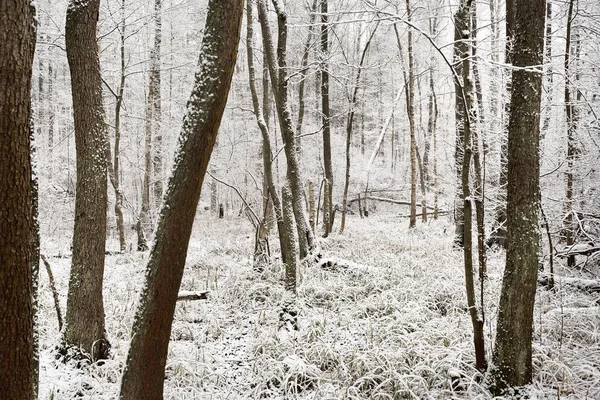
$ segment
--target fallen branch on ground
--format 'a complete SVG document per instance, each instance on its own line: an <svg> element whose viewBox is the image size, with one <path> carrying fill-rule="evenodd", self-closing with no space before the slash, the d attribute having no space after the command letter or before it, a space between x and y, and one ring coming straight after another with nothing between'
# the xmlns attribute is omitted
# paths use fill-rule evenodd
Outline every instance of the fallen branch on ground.
<svg viewBox="0 0 600 400"><path fill-rule="evenodd" d="M600 281L596 280L590 280L578 278L563 277L555 275L554 278L555 283L570 286L579 290L589 293L600 293ZM542 286L549 286L550 278L547 276L543 276L538 279L538 283Z"/></svg>
<svg viewBox="0 0 600 400"><path fill-rule="evenodd" d="M60 308L59 295L56 286L54 278L50 265L45 256L45 255L41 254L40 256L45 266L49 279L50 288L52 292L56 311L57 315L59 331L61 331L63 323L62 314Z"/></svg>
<svg viewBox="0 0 600 400"><path fill-rule="evenodd" d="M187 291L180 291L178 294L177 301L182 301L203 300L207 300L208 298L208 291L201 292Z"/></svg>

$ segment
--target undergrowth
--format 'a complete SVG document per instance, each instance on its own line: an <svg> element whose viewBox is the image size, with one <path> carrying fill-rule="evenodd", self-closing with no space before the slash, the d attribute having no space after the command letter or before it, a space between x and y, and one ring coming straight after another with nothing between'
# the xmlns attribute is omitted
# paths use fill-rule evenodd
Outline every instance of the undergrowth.
<svg viewBox="0 0 600 400"><path fill-rule="evenodd" d="M375 216L364 220L351 215L344 236L334 234L319 244L330 269L315 265L301 268L297 301L299 330L290 332L278 328L279 311L286 297L283 287L284 268L277 259L260 274L252 270L253 231L244 219L219 220L200 215L192 238L182 290L209 290L209 300L177 303L166 370L165 399L490 399L481 375L475 368L470 320L466 310L461 252L452 250L451 227L447 221L437 221L408 232L406 221ZM105 276L105 305L108 334L112 347L110 360L81 369L55 361L53 350L60 338L46 276L41 274L39 327L41 339L41 399L114 399L119 391L120 376L127 354L132 323L142 282L146 253L109 254ZM600 316L595 298L560 286L555 293L539 288L535 309L534 382L525 391L530 398L600 399ZM486 290L486 352L490 358L504 254L489 253L489 277ZM70 260L51 253L61 246L53 242L46 247L65 310Z"/></svg>

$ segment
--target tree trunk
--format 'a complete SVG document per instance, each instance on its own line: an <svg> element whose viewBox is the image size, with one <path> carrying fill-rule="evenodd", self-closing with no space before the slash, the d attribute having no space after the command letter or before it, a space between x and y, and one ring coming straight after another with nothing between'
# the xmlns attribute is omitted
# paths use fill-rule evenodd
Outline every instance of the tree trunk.
<svg viewBox="0 0 600 400"><path fill-rule="evenodd" d="M467 54L468 50L467 45L470 41L472 33L470 20L472 0L462 0L454 17L455 37L459 40L460 68L460 81L455 76L455 83L459 90L456 94L456 102L462 104L462 121L458 122L462 125L462 156L461 179L461 199L463 206L463 223L462 241L464 260L466 294L469 311L473 328L473 336L476 368L484 372L487 368L483 327L484 322L481 311L482 303L477 307L475 295L474 272L472 249L472 202L470 186L470 167L474 144L472 134L476 128L475 119L476 114L473 96L473 84L470 78L470 59Z"/></svg>
<svg viewBox="0 0 600 400"><path fill-rule="evenodd" d="M306 75L308 71L308 63L311 46L311 42L313 38L314 30L314 22L315 22L318 0L313 0L313 2L310 11L309 30L304 47L301 61L300 80L298 91L298 120L296 130L297 134L301 137L305 111L305 85L307 77ZM300 144L301 140L299 136L298 141L299 148L301 148Z"/></svg>
<svg viewBox="0 0 600 400"><path fill-rule="evenodd" d="M120 142L121 132L120 127L121 123L120 120L126 76L125 57L125 31L126 27L125 14L125 0L121 1L121 23L119 28L120 38L120 80L117 95L115 109L115 133L114 156L114 165L110 155L110 145L108 146L107 163L109 167L109 177L115 193L115 206L114 206L121 253L126 250L126 242L123 211L124 196L120 186L119 170L120 166Z"/></svg>
<svg viewBox="0 0 600 400"><path fill-rule="evenodd" d="M32 252L35 243L31 160L31 138L33 131L31 124L31 90L35 37L35 9L28 0L0 2L0 58L0 138L0 216L0 294L0 358L4 367L0 369L0 376L2 399L36 399L37 377L38 373L34 343L33 275L32 266L35 262Z"/></svg>
<svg viewBox="0 0 600 400"><path fill-rule="evenodd" d="M490 236L490 243L495 243L502 247L506 247L507 233L507 218L506 213L508 147L504 129L507 125L510 114L511 101L510 99L504 103L504 117L502 123L503 132L500 138L500 172L498 186L498 195L497 206L493 230ZM514 32L515 28L516 8L516 0L506 0L506 19L505 23L506 27L505 65L513 65L513 53L515 37ZM511 94L512 80L512 73L509 68L506 72L506 92Z"/></svg>
<svg viewBox="0 0 600 400"><path fill-rule="evenodd" d="M110 346L106 338L104 309L102 292L104 271L107 215L107 134L101 88L102 84L96 34L100 0L91 0L83 4L76 0L71 0L67 12L65 38L68 59L71 76L77 165L77 173L73 251L62 352L66 355L66 351L71 348L81 352L80 356L89 357L93 360L108 358Z"/></svg>
<svg viewBox="0 0 600 400"><path fill-rule="evenodd" d="M546 134L550 127L550 121L552 113L551 108L551 104L553 97L553 89L552 85L553 81L552 54L552 3L547 1L546 16L545 45L544 63L546 66L546 70L544 73L544 83L546 87L545 93L546 95L545 99L546 107L540 133L540 141L543 142Z"/></svg>
<svg viewBox="0 0 600 400"><path fill-rule="evenodd" d="M151 52L151 63L150 78L151 82L149 95L152 107L152 121L153 153L152 158L154 182L153 183L153 189L155 209L159 209L162 201L163 191L163 148L162 125L161 82L161 53L162 31L162 0L155 0L154 18L155 22L154 46Z"/></svg>
<svg viewBox="0 0 600 400"><path fill-rule="evenodd" d="M495 348L493 358L495 369L492 373L494 393L502 392L506 387L521 386L532 382L532 350L533 312L537 282L539 239L538 225L539 179L539 133L542 75L539 68L543 60L545 0L516 0L516 31L513 57L514 65L519 68L513 72L513 83L511 91L511 111L509 125L508 151L507 244L506 265L500 299Z"/></svg>
<svg viewBox="0 0 600 400"><path fill-rule="evenodd" d="M288 259L288 254L284 245L284 232L285 228L281 202L274 181L272 167L272 152L270 138L269 128L264 118L256 88L256 83L253 50L254 41L253 34L254 30L253 28L254 0L247 0L247 53L249 77L249 83L252 100L253 108L262 137L263 169L264 177L267 188L267 197L271 199L275 212L282 255L282 261L285 263ZM263 90L268 91L268 86Z"/></svg>
<svg viewBox="0 0 600 400"><path fill-rule="evenodd" d="M324 232L323 237L327 237L332 230L333 220L333 206L332 201L333 183L333 175L331 151L331 137L329 95L329 69L328 61L329 53L328 30L328 7L327 0L321 0L321 63L320 67L321 85L322 114L323 136L323 158L325 174L324 196L323 207L323 218Z"/></svg>
<svg viewBox="0 0 600 400"><path fill-rule="evenodd" d="M200 55L199 67L181 132L178 151L156 231L156 237L147 266L146 281L134 322L132 340L121 385L120 400L131 400L162 399L165 366L174 310L183 273L192 226L204 178L226 103L236 60L243 10L243 0L211 0L208 6L207 17Z"/></svg>
<svg viewBox="0 0 600 400"><path fill-rule="evenodd" d="M455 91L455 118L456 128L455 151L455 167L458 180L457 197L455 200L455 245L461 247L464 245L465 232L463 203L464 203L462 178L464 150L467 145L465 141L465 130L469 122L466 108L465 87L466 82L463 77L468 76L469 71L463 71L465 65L464 60L470 56L468 42L464 40L464 31L469 29L470 1L461 0L461 4L455 16L454 45L454 67L456 74L454 81ZM467 38L471 35L468 32Z"/></svg>
<svg viewBox="0 0 600 400"><path fill-rule="evenodd" d="M575 241L574 235L576 227L573 220L573 188L574 178L573 174L574 160L577 152L576 148L577 112L574 102L572 98L571 89L574 80L572 75L573 63L571 56L573 55L572 40L573 35L572 30L574 0L570 0L567 16L565 57L564 61L565 77L565 84L564 95L567 123L567 162L565 199L564 210L566 215L564 225L564 236L567 246L572 246ZM571 267L575 266L575 257L570 255L567 259L567 264Z"/></svg>
<svg viewBox="0 0 600 400"><path fill-rule="evenodd" d="M360 85L361 74L363 69L364 62L374 35L379 25L378 23L375 28L371 32L369 37L362 52L358 67L355 83L352 94L350 98L349 111L346 128L346 167L344 188L343 197L342 212L341 223L339 233L343 234L345 226L348 202L348 194L350 178L351 157L350 156L351 142L354 118L358 92Z"/></svg>
<svg viewBox="0 0 600 400"><path fill-rule="evenodd" d="M300 244L300 258L304 258L315 248L314 236L309 224L303 194L303 182L297 153L296 136L292 124L290 107L288 97L287 55L286 51L287 39L287 16L283 7L278 1L274 1L278 20L278 33L277 56L275 57L272 37L269 26L265 0L258 0L258 7L263 39L263 45L267 60L279 121L287 163L287 176L292 194L294 211Z"/></svg>

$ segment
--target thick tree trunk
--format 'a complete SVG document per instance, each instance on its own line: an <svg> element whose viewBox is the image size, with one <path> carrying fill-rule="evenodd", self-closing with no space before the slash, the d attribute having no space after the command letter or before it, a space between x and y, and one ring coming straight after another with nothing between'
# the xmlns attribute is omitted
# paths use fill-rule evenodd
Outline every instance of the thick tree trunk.
<svg viewBox="0 0 600 400"><path fill-rule="evenodd" d="M323 135L323 157L325 176L323 211L324 238L328 236L332 229L333 221L333 212L332 195L334 182L333 177L331 150L331 137L329 95L329 69L328 59L329 55L328 24L328 17L327 0L321 0L321 57L322 57L320 69L321 83L321 100Z"/></svg>
<svg viewBox="0 0 600 400"><path fill-rule="evenodd" d="M72 0L67 10L65 37L67 53L71 76L77 161L77 175L72 264L69 283L69 289L62 352L72 348L82 352L84 356L89 357L93 360L107 358L110 346L106 338L104 309L102 293L104 269L107 216L107 135L101 88L102 84L96 34L100 0L91 0L83 4L76 0Z"/></svg>
<svg viewBox="0 0 600 400"><path fill-rule="evenodd" d="M516 0L516 31L513 55L514 65L518 68L513 73L508 145L507 250L506 263L500 300L493 363L496 369L491 373L494 379L493 390L498 393L510 386L520 386L532 382L532 351L533 311L537 281L539 240L538 223L539 181L539 131L542 76L539 68L543 60L545 0Z"/></svg>
<svg viewBox="0 0 600 400"><path fill-rule="evenodd" d="M174 167L160 215L154 243L147 266L146 281L134 323L132 340L121 385L120 398L124 400L152 400L163 399L164 373L174 310L183 273L191 231L204 177L214 145L226 103L236 60L243 10L243 0L210 0L208 7L206 25L200 55L199 69L188 105L188 111L184 120Z"/></svg>
<svg viewBox="0 0 600 400"><path fill-rule="evenodd" d="M292 125L290 108L288 97L287 54L286 48L287 44L287 16L283 7L278 1L274 1L278 18L278 34L277 55L275 55L272 37L269 26L265 0L258 0L258 7L263 39L263 45L271 78L275 100L287 163L287 176L292 194L294 213L297 225L300 251L300 258L304 258L315 248L314 236L309 224L306 209L306 205L303 198L303 182L298 157L295 133Z"/></svg>
<svg viewBox="0 0 600 400"><path fill-rule="evenodd" d="M33 274L32 266L35 262L32 252L35 243L31 159L31 137L33 133L31 122L31 90L35 37L34 8L28 0L0 1L0 80L0 178L0 267L0 349L0 358L4 367L0 368L1 396L7 399L37 399L37 365L34 344Z"/></svg>

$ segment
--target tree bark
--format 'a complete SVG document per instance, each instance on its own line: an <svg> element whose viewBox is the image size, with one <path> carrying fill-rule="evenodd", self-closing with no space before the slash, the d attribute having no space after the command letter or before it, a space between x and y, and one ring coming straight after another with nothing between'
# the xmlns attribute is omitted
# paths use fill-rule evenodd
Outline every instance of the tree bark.
<svg viewBox="0 0 600 400"><path fill-rule="evenodd" d="M328 24L328 7L327 0L321 0L321 61L320 65L321 87L321 98L323 137L323 157L325 176L323 211L323 224L324 230L323 237L327 237L332 230L333 218L333 206L332 201L333 183L333 175L331 151L331 136L329 94L329 69L328 59L329 55Z"/></svg>
<svg viewBox="0 0 600 400"><path fill-rule="evenodd" d="M410 202L411 200L409 226L412 228L416 226L416 210L417 184L416 180L417 168L417 150L414 115L414 64L413 47L412 28L409 24L407 33L408 49L408 69L407 92L407 109L409 122L410 138L410 163L411 167L410 190ZM406 0L407 16L407 20L410 24L412 12L410 6L410 0ZM423 207L423 217L426 222L426 207Z"/></svg>
<svg viewBox="0 0 600 400"><path fill-rule="evenodd" d="M108 358L110 346L106 338L104 309L102 293L105 257L107 214L107 131L102 101L101 78L96 32L100 1L93 0L83 3L76 0L72 0L67 10L65 37L67 55L71 76L77 164L75 219L73 238L73 251L62 352L66 354L69 347L80 353L75 355L89 357L93 360Z"/></svg>
<svg viewBox="0 0 600 400"><path fill-rule="evenodd" d="M574 235L576 229L573 219L573 192L574 176L573 172L574 162L577 150L576 149L577 112L571 92L572 82L574 77L572 73L573 67L573 62L571 58L573 54L572 40L573 34L572 30L574 0L570 0L567 16L565 55L564 61L565 77L565 83L564 94L567 129L567 162L565 199L564 210L566 215L563 230L567 246L572 246L575 240ZM570 255L567 259L567 264L571 267L575 266L575 257Z"/></svg>
<svg viewBox="0 0 600 400"><path fill-rule="evenodd" d="M507 202L507 175L508 149L506 135L502 133L500 139L500 172L498 184L498 193L497 206L493 230L490 236L490 243L495 243L502 247L506 247L507 231L506 200ZM505 26L506 36L505 59L505 64L509 65L513 65L513 53L515 38L516 0L506 0L506 15ZM510 116L511 99L504 103L504 117L502 122L503 132L508 123ZM511 94L512 82L512 73L510 69L506 71L506 92Z"/></svg>
<svg viewBox="0 0 600 400"><path fill-rule="evenodd" d="M132 340L121 385L120 399L125 400L163 399L164 373L174 310L183 273L192 226L204 178L226 103L236 60L243 10L243 0L211 0L208 6L207 17L200 55L199 67L183 124L175 164L157 226L156 237L147 266L146 281L134 322Z"/></svg>
<svg viewBox="0 0 600 400"><path fill-rule="evenodd" d="M0 1L0 133L0 232L0 294L0 357L4 367L0 368L1 396L7 399L37 399L37 365L34 344L34 318L33 297L34 293L32 265L35 263L33 249L35 243L31 159L31 138L33 134L31 123L31 90L35 37L35 9L28 0Z"/></svg>
<svg viewBox="0 0 600 400"><path fill-rule="evenodd" d="M292 194L294 213L297 225L301 260L306 257L315 247L314 236L309 224L303 194L303 182L297 153L296 136L291 119L291 113L288 98L287 53L287 16L283 7L278 1L274 0L278 21L278 33L277 56L275 53L269 25L265 0L258 0L259 19L261 24L263 43L263 47L266 55L279 121L287 163L287 176Z"/></svg>
<svg viewBox="0 0 600 400"><path fill-rule="evenodd" d="M271 146L269 128L264 118L263 111L260 104L256 88L255 68L254 64L253 47L254 44L253 31L254 0L247 0L247 52L249 79L249 83L254 113L255 113L258 126L262 136L263 170L264 177L267 188L267 197L271 199L275 212L282 255L282 261L285 263L288 259L284 242L284 221L282 211L282 205L274 181L272 167L272 150ZM267 85L265 90L269 90Z"/></svg>
<svg viewBox="0 0 600 400"><path fill-rule="evenodd" d="M507 244L506 264L500 300L493 363L496 368L492 372L493 383L492 388L497 394L508 387L524 385L532 381L532 349L533 315L538 269L539 234L538 229L539 175L539 133L542 75L539 68L543 60L545 0L516 0L516 27L513 60L517 68L513 73L513 83L511 91L511 111L509 123L508 151Z"/></svg>
<svg viewBox="0 0 600 400"><path fill-rule="evenodd" d="M163 191L163 146L162 125L161 78L161 53L162 31L162 0L155 0L154 18L155 22L154 35L154 46L151 53L151 64L150 77L151 83L150 87L153 91L148 95L151 96L152 114L152 124L153 150L152 159L154 180L153 185L154 203L157 210L159 209L162 201Z"/></svg>

